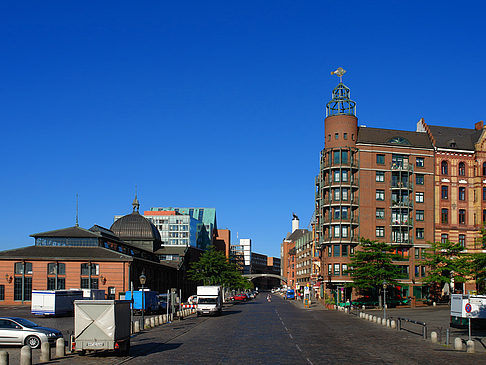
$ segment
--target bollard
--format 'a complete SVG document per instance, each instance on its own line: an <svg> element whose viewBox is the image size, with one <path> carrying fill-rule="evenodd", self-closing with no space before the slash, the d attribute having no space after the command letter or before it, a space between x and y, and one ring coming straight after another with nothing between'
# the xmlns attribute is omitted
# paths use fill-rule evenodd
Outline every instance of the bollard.
<svg viewBox="0 0 486 365"><path fill-rule="evenodd" d="M26 345L22 347L20 353L20 365L32 365L32 349L28 346Z"/></svg>
<svg viewBox="0 0 486 365"><path fill-rule="evenodd" d="M41 350L40 361L43 362L48 362L51 360L50 345L48 342L45 342L41 344Z"/></svg>
<svg viewBox="0 0 486 365"><path fill-rule="evenodd" d="M140 331L140 323L137 319L137 321L133 322L134 332L135 333L139 333Z"/></svg>
<svg viewBox="0 0 486 365"><path fill-rule="evenodd" d="M475 351L475 345L473 340L468 340L466 343L466 351L469 353L474 353Z"/></svg>
<svg viewBox="0 0 486 365"><path fill-rule="evenodd" d="M63 338L60 338L56 340L56 357L59 358L64 357L65 355L65 342Z"/></svg>
<svg viewBox="0 0 486 365"><path fill-rule="evenodd" d="M387 321L384 317L382 320L382 326L387 326L387 323L388 319Z"/></svg>
<svg viewBox="0 0 486 365"><path fill-rule="evenodd" d="M377 316L373 316L373 322L376 323L377 323Z"/></svg>
<svg viewBox="0 0 486 365"><path fill-rule="evenodd" d="M436 302L434 301L433 303L433 307L436 307Z"/></svg>
<svg viewBox="0 0 486 365"><path fill-rule="evenodd" d="M427 327L425 326L423 326L423 339L426 340L427 338Z"/></svg>
<svg viewBox="0 0 486 365"><path fill-rule="evenodd" d="M366 308L365 305L363 305L362 308L363 312Z"/></svg>
<svg viewBox="0 0 486 365"><path fill-rule="evenodd" d="M155 326L159 326L160 322L159 324L159 317L157 316L154 317L155 322Z"/></svg>
<svg viewBox="0 0 486 365"><path fill-rule="evenodd" d="M9 363L9 355L7 351L0 351L0 365L8 365Z"/></svg>
<svg viewBox="0 0 486 365"><path fill-rule="evenodd" d="M433 331L431 333L431 342L435 344L436 343L438 343L438 339L437 332Z"/></svg>
<svg viewBox="0 0 486 365"><path fill-rule="evenodd" d="M462 339L457 337L456 337L454 341L454 349L460 351L464 350L463 349Z"/></svg>
<svg viewBox="0 0 486 365"><path fill-rule="evenodd" d="M144 329L148 329L152 328L149 326L151 325L150 320L149 318L145 318L145 319Z"/></svg>
<svg viewBox="0 0 486 365"><path fill-rule="evenodd" d="M150 327L153 328L155 327L155 319L154 317L150 317Z"/></svg>
<svg viewBox="0 0 486 365"><path fill-rule="evenodd" d="M381 320L383 320L379 317L376 318L376 323L379 325L381 325Z"/></svg>
<svg viewBox="0 0 486 365"><path fill-rule="evenodd" d="M389 319L387 319L386 324L386 325L389 329L391 326L391 320Z"/></svg>
<svg viewBox="0 0 486 365"><path fill-rule="evenodd" d="M446 330L446 346L449 346L449 338L450 336L449 331L450 331L448 327Z"/></svg>
<svg viewBox="0 0 486 365"><path fill-rule="evenodd" d="M394 320L392 320L390 324L391 329L396 329L396 321Z"/></svg>
<svg viewBox="0 0 486 365"><path fill-rule="evenodd" d="M164 322L163 319L163 315L159 315L159 323L161 326Z"/></svg>
<svg viewBox="0 0 486 365"><path fill-rule="evenodd" d="M162 323L166 323L167 321L167 315L165 314L161 317L163 317L163 319Z"/></svg>

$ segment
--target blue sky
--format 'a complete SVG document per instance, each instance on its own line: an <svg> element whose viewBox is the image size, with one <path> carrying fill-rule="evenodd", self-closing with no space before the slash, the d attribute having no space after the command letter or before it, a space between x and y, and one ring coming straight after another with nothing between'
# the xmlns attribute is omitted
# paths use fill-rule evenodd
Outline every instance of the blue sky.
<svg viewBox="0 0 486 365"><path fill-rule="evenodd" d="M353 1L343 2L248 1L242 2L89 1L85 2L48 1L0 3L0 71L0 116L3 140L0 149L2 176L0 183L4 207L0 212L2 227L0 250L33 244L29 234L75 225L75 194L79 194L79 225L88 228L95 224L109 227L115 214L130 213L136 184L142 210L155 206L189 206L216 207L219 227L232 229L232 238L251 238L255 252L278 256L281 241L291 227L291 212L298 214L303 228L309 224L314 208L314 179L319 167L319 154L323 146L325 106L338 79L329 73L340 65L349 71L344 78L357 105L359 123L372 127L413 130L421 116L430 124L472 128L477 121L485 119L485 32L483 24L484 6L481 2Z"/></svg>

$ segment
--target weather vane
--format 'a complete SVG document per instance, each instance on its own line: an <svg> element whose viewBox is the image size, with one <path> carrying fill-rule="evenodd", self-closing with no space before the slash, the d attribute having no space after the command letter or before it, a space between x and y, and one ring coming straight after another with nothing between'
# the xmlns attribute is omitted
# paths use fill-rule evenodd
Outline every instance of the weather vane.
<svg viewBox="0 0 486 365"><path fill-rule="evenodd" d="M331 73L331 75L335 75L339 76L340 80L340 83L342 83L342 76L346 73L346 69L345 71L342 67L337 68L334 72L333 70Z"/></svg>

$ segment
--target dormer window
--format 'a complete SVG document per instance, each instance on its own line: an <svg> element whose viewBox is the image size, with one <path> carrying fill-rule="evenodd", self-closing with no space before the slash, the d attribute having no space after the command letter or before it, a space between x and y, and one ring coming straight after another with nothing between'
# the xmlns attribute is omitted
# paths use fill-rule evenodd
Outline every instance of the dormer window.
<svg viewBox="0 0 486 365"><path fill-rule="evenodd" d="M388 142L388 143L393 144L410 145L410 143L406 138L399 136L398 136L391 138Z"/></svg>

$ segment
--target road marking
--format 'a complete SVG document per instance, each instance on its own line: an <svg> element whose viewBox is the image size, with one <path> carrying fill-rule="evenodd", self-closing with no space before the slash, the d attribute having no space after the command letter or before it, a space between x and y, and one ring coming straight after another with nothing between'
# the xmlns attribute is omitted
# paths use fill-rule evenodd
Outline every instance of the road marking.
<svg viewBox="0 0 486 365"><path fill-rule="evenodd" d="M300 352L302 352L302 350L296 343L295 345Z"/></svg>
<svg viewBox="0 0 486 365"><path fill-rule="evenodd" d="M284 326L285 330L288 332L289 332L288 328Z"/></svg>
<svg viewBox="0 0 486 365"><path fill-rule="evenodd" d="M288 334L291 339L293 339L293 337L291 333L289 332Z"/></svg>
<svg viewBox="0 0 486 365"><path fill-rule="evenodd" d="M306 359L309 363L309 364L313 365L313 364L307 357Z"/></svg>

